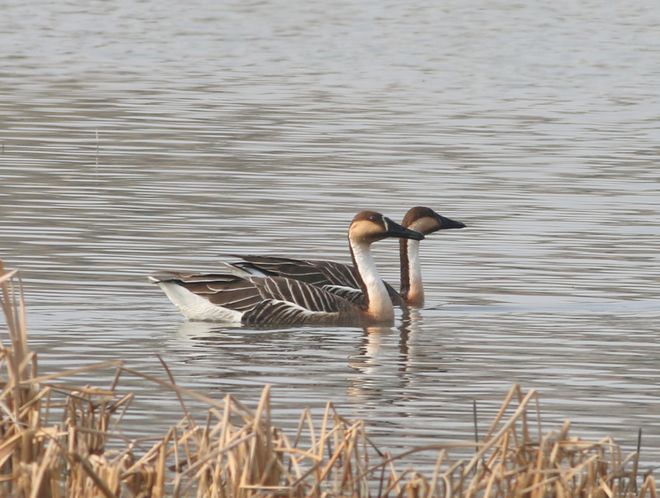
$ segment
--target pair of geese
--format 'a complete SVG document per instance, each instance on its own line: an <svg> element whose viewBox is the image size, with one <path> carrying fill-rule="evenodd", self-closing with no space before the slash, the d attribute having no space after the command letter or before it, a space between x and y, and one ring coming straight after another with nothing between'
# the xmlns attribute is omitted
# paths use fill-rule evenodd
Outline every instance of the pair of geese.
<svg viewBox="0 0 660 498"><path fill-rule="evenodd" d="M424 298L419 257L419 243L426 235L442 229L463 228L464 224L440 215L430 208L417 206L409 210L400 225L379 213L372 211L361 211L353 219L347 232L353 265L321 260L304 260L264 256L237 256L241 261L227 265L228 273L191 274L176 272L159 272L148 277L162 288L168 297L189 320L236 322L251 325L337 324L346 325L391 324L394 320L394 306L423 306ZM399 293L383 280L377 270L370 250L372 243L390 237L400 238L401 288Z"/></svg>

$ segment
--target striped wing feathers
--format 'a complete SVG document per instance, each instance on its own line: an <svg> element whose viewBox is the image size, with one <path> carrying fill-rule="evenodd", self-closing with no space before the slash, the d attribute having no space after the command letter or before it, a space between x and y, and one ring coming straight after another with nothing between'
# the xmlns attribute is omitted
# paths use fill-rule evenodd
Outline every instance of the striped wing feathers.
<svg viewBox="0 0 660 498"><path fill-rule="evenodd" d="M338 285L360 289L360 285L354 268L350 265L329 261L309 261L316 266L324 275L330 284Z"/></svg>
<svg viewBox="0 0 660 498"><path fill-rule="evenodd" d="M323 289L294 279L279 277L271 277L263 278L255 277L250 280L258 287L264 298L291 303L311 312L334 313L349 311L355 308L350 302Z"/></svg>
<svg viewBox="0 0 660 498"><path fill-rule="evenodd" d="M243 323L251 325L289 325L312 324L338 324L343 322L350 323L356 321L355 317L351 321L347 316L343 316L338 313L312 312L290 302L279 301L274 299L269 299L261 302L254 308L244 314L242 319Z"/></svg>
<svg viewBox="0 0 660 498"><path fill-rule="evenodd" d="M355 269L350 265L331 261L315 260L308 260L269 256L239 255L230 255L244 261L233 264L249 272L253 271L268 275L284 277L302 281L312 285L318 286L357 305L365 305L365 299L356 275ZM394 305L405 309L406 305L400 294L391 285L384 281L385 286Z"/></svg>
<svg viewBox="0 0 660 498"><path fill-rule="evenodd" d="M332 294L342 298L356 305L360 305L360 306L365 304L364 295L361 289L359 289L337 285L324 285L320 288Z"/></svg>
<svg viewBox="0 0 660 498"><path fill-rule="evenodd" d="M327 285L338 285L359 288L358 282L350 265L328 261L294 259L268 256L238 255L231 255L244 260L234 265L247 271L260 272L267 275L285 277L302 281L312 285L322 286Z"/></svg>
<svg viewBox="0 0 660 498"><path fill-rule="evenodd" d="M253 308L244 314L242 318L243 323L251 325L289 325L303 323L309 320L310 313L302 308L285 302L272 299L268 299L260 302Z"/></svg>

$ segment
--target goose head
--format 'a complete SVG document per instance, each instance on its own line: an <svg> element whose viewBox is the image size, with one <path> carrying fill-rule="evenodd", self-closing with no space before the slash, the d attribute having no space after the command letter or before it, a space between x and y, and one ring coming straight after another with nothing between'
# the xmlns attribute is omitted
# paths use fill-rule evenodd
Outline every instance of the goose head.
<svg viewBox="0 0 660 498"><path fill-rule="evenodd" d="M416 240L424 240L424 235L414 230L406 228L377 212L368 210L364 210L355 215L349 228L349 239L359 243L370 244L388 237L406 238Z"/></svg>
<svg viewBox="0 0 660 498"><path fill-rule="evenodd" d="M446 229L463 228L466 226L464 223L450 219L439 214L432 209L427 207L418 206L410 209L406 214L401 224L407 228L421 233L427 235L440 230Z"/></svg>

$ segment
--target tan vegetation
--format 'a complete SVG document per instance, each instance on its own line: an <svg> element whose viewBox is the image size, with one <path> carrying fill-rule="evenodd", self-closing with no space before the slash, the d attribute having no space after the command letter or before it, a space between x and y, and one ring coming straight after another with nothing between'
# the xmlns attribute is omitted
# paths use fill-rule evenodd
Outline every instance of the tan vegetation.
<svg viewBox="0 0 660 498"><path fill-rule="evenodd" d="M0 286L7 331L0 330L0 497L136 497L185 496L214 497L287 496L514 497L656 497L654 477L638 475L638 451L624 458L619 447L609 438L589 442L570 436L568 421L557 432L543 432L536 391L524 393L517 385L511 389L486 433L476 442L428 445L393 456L377 448L369 438L362 421L347 421L328 403L324 415L316 422L307 410L302 413L297 431L288 435L271 423L269 387L265 387L257 408L251 411L230 395L220 401L178 386L163 362L164 381L128 368L121 360L40 376L36 354L28 348L22 285L18 271L5 272L0 261ZM120 393L118 387L123 376L136 375L167 390L180 401L183 418L145 451L116 431L134 395ZM397 468L406 456L418 451L436 451L436 469L426 474L409 469L400 472ZM71 386L65 379L99 369L113 373L108 388ZM208 405L203 422L198 422L185 406L188 399L202 401ZM474 448L470 458L452 460L449 451L458 448Z"/></svg>

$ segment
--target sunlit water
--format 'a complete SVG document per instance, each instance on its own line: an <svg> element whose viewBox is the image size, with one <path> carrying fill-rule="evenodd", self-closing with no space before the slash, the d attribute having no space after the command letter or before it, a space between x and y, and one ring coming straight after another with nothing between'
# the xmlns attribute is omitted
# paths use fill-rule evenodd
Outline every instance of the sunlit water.
<svg viewBox="0 0 660 498"><path fill-rule="evenodd" d="M346 416L365 418L377 444L395 450L417 444L473 438L472 400L477 399L480 423L484 425L513 383L541 390L543 419L550 429L569 417L577 434L593 437L611 434L632 451L639 426L643 428L643 464L660 463L660 194L659 11L651 1L621 7L605 2L557 3L543 7L510 2L381 3L235 2L114 2L37 4L14 1L4 5L0 25L0 255L9 266L22 268L26 282L31 340L45 371L121 358L142 372L165 376L155 353L166 359L180 383L221 397L229 392L254 405L264 384L273 384L274 418L291 428L305 406L319 413L328 399ZM368 331L356 328L302 328L258 330L185 322L158 288L145 279L155 269L215 269L227 251L348 260L345 229L360 208L377 209L398 220L411 205L428 205L470 227L434 235L421 245L428 306L392 328ZM130 434L156 433L181 414L178 402L143 380L127 378L124 385L141 393L126 429ZM383 240L375 252L388 279L397 282L397 242ZM112 371L78 379L108 385Z"/></svg>

